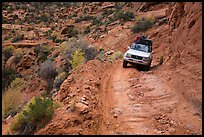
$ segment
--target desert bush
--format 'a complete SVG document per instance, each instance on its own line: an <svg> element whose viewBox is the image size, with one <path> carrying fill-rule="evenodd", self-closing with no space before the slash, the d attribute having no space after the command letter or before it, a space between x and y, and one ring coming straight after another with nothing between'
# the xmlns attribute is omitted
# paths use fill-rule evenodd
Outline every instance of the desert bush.
<svg viewBox="0 0 204 137"><path fill-rule="evenodd" d="M6 40L10 39L10 35L6 35L4 39L5 40Z"/></svg>
<svg viewBox="0 0 204 137"><path fill-rule="evenodd" d="M50 53L52 49L49 45L37 45L34 50L35 54L37 54L38 58L37 59L38 62L40 63L44 62L47 58L47 57Z"/></svg>
<svg viewBox="0 0 204 137"><path fill-rule="evenodd" d="M14 90L17 89L19 89L21 92L25 87L26 81L22 78L18 78L18 77L14 79L11 83L10 88Z"/></svg>
<svg viewBox="0 0 204 137"><path fill-rule="evenodd" d="M133 29L131 29L133 33L137 33L141 32L146 31L151 28L154 24L155 23L151 20L147 19L143 19L139 21L138 21L136 25L131 28Z"/></svg>
<svg viewBox="0 0 204 137"><path fill-rule="evenodd" d="M105 50L104 49L100 49L99 52L99 53L96 58L97 59L103 62L104 60L105 62Z"/></svg>
<svg viewBox="0 0 204 137"><path fill-rule="evenodd" d="M66 77L66 72L63 72L59 73L59 75L55 78L54 83L54 87L58 90L59 89L61 84L62 84Z"/></svg>
<svg viewBox="0 0 204 137"><path fill-rule="evenodd" d="M2 10L6 10L9 5L10 4L8 4L4 2L2 4Z"/></svg>
<svg viewBox="0 0 204 137"><path fill-rule="evenodd" d="M159 65L162 65L163 63L163 61L164 59L162 55L160 56Z"/></svg>
<svg viewBox="0 0 204 137"><path fill-rule="evenodd" d="M37 62L39 63L43 63L47 58L47 55L45 53L41 52L38 54Z"/></svg>
<svg viewBox="0 0 204 137"><path fill-rule="evenodd" d="M124 12L124 13L119 11L117 12L115 12L113 16L115 17L113 18L120 19L122 21L128 21L134 18L134 14L131 12Z"/></svg>
<svg viewBox="0 0 204 137"><path fill-rule="evenodd" d="M78 37L76 36L80 33L79 32L78 30L73 28L74 29L70 29L68 33L68 36L69 38L74 37Z"/></svg>
<svg viewBox="0 0 204 137"><path fill-rule="evenodd" d="M104 16L108 16L114 12L112 9L105 9L102 14Z"/></svg>
<svg viewBox="0 0 204 137"><path fill-rule="evenodd" d="M21 40L21 36L18 35L14 38L13 38L11 42L13 42L11 43L17 42Z"/></svg>
<svg viewBox="0 0 204 137"><path fill-rule="evenodd" d="M53 101L46 97L38 96L34 98L33 98L26 104L21 112L17 114L16 119L11 123L10 127L12 130L17 131L22 134L30 134L37 128L38 130L41 126L46 124L51 118L54 112L53 103ZM22 131L25 131L26 127L30 126L31 124L33 128L32 129L25 132Z"/></svg>
<svg viewBox="0 0 204 137"><path fill-rule="evenodd" d="M12 56L15 49L16 48L12 45L10 45L3 48L3 53L5 57L5 62Z"/></svg>
<svg viewBox="0 0 204 137"><path fill-rule="evenodd" d="M72 53L72 60L70 62L72 66L72 68L75 68L79 65L83 63L84 63L85 59L84 57L84 53L79 49L77 51L76 49L73 55Z"/></svg>
<svg viewBox="0 0 204 137"><path fill-rule="evenodd" d="M87 48L84 52L85 54L86 61L91 60L93 60L99 53L96 48L92 47Z"/></svg>
<svg viewBox="0 0 204 137"><path fill-rule="evenodd" d="M9 10L10 12L14 11L14 8L11 6L9 6Z"/></svg>
<svg viewBox="0 0 204 137"><path fill-rule="evenodd" d="M2 71L2 90L4 91L5 88L9 86L12 81L17 77L20 77L19 73L18 75L16 71L10 68L3 68Z"/></svg>
<svg viewBox="0 0 204 137"><path fill-rule="evenodd" d="M123 58L123 54L119 51L115 52L110 56L109 61L112 63L116 60L120 58Z"/></svg>
<svg viewBox="0 0 204 137"><path fill-rule="evenodd" d="M123 6L121 2L115 2L115 6L114 6L116 10L121 10Z"/></svg>
<svg viewBox="0 0 204 137"><path fill-rule="evenodd" d="M91 27L89 26L87 26L84 31L83 33L86 34L90 33L91 29Z"/></svg>
<svg viewBox="0 0 204 137"><path fill-rule="evenodd" d="M46 60L41 64L40 63L40 67L39 74L37 74L47 82L47 92L50 92L52 88L54 79L55 79L55 77L57 74L57 72L52 61L53 60L48 59Z"/></svg>
<svg viewBox="0 0 204 137"><path fill-rule="evenodd" d="M21 105L22 97L21 99L22 95L21 97L22 94L20 90L18 89L9 89L5 90L5 91L2 96L2 116L3 118L7 118L10 114L15 113L18 111L18 107Z"/></svg>
<svg viewBox="0 0 204 137"><path fill-rule="evenodd" d="M75 47L77 48L80 48L83 53L84 53L85 61L92 60L98 55L98 53L97 49L92 46L89 42L82 39L80 39L75 43Z"/></svg>
<svg viewBox="0 0 204 137"><path fill-rule="evenodd" d="M82 21L89 21L95 19L96 17L89 15L82 16L82 15L74 21L76 22L74 23L78 23Z"/></svg>
<svg viewBox="0 0 204 137"><path fill-rule="evenodd" d="M48 21L48 18L46 14L44 14L40 17L41 21L46 22Z"/></svg>
<svg viewBox="0 0 204 137"><path fill-rule="evenodd" d="M37 55L37 57L40 52L41 46L39 44L35 46L34 51L35 55Z"/></svg>
<svg viewBox="0 0 204 137"><path fill-rule="evenodd" d="M23 53L22 49L19 48L15 50L14 55L14 63L17 64L19 62L23 55Z"/></svg>

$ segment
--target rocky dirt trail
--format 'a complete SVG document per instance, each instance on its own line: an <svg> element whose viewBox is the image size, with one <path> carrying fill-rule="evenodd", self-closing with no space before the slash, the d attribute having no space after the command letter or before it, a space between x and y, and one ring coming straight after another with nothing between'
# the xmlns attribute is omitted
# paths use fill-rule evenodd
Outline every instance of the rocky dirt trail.
<svg viewBox="0 0 204 137"><path fill-rule="evenodd" d="M198 134L201 132L199 128L202 125L198 125L201 119L189 112L185 108L190 105L174 88L169 85L165 78L161 77L154 72L157 70L143 71L139 69L131 66L125 69L121 67L122 61L117 61L107 72L108 76L104 79L103 94L102 98L103 100L103 119L99 128L98 134L140 134L144 135L159 134Z"/></svg>

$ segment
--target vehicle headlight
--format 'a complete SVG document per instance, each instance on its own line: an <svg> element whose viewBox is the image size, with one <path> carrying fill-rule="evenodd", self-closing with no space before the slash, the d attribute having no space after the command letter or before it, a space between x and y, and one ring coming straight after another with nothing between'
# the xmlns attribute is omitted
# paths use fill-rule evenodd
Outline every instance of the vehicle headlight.
<svg viewBox="0 0 204 137"><path fill-rule="evenodd" d="M130 58L131 56L131 54L130 53L126 53L125 56L125 57Z"/></svg>

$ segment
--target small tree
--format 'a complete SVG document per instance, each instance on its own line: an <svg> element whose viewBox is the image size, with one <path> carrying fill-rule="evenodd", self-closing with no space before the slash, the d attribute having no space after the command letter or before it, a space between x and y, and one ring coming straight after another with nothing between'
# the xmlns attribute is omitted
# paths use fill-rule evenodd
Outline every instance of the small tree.
<svg viewBox="0 0 204 137"><path fill-rule="evenodd" d="M72 68L75 68L79 65L83 63L84 63L85 59L84 57L84 53L79 49L75 51L73 55L72 53L72 60L70 62L72 66Z"/></svg>

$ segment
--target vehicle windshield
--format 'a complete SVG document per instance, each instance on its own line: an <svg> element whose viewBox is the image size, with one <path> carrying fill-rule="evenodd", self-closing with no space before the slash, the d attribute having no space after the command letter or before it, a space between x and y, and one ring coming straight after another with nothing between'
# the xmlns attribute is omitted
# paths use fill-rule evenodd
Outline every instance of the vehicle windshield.
<svg viewBox="0 0 204 137"><path fill-rule="evenodd" d="M145 52L149 53L150 51L150 47L148 45L138 44L134 43L131 45L131 49Z"/></svg>

